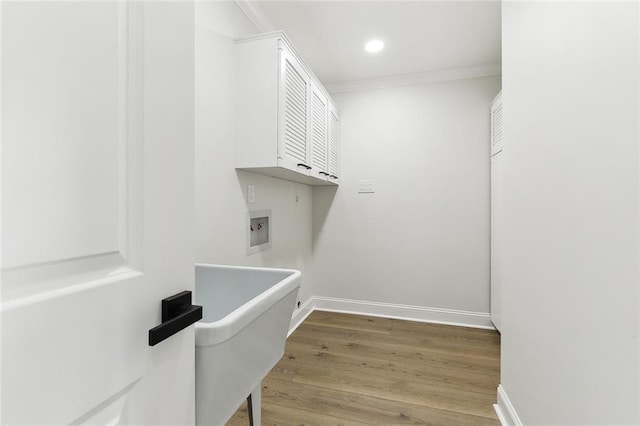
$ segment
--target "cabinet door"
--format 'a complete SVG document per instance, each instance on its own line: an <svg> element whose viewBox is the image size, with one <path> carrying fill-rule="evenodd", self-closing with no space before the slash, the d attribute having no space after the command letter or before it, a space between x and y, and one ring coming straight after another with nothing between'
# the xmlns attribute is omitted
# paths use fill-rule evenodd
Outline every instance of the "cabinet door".
<svg viewBox="0 0 640 426"><path fill-rule="evenodd" d="M280 124L279 128L278 159L278 165L308 175L311 168L310 163L308 144L309 121L309 77L299 62L284 46L280 48L280 89L279 116Z"/></svg>
<svg viewBox="0 0 640 426"><path fill-rule="evenodd" d="M329 177L328 168L328 127L327 123L328 117L328 105L326 97L316 85L311 83L311 96L310 111L311 115L310 122L310 148L311 164L310 175L318 178L325 179Z"/></svg>
<svg viewBox="0 0 640 426"><path fill-rule="evenodd" d="M494 99L491 106L491 154L492 156L502 151L502 108L501 91Z"/></svg>
<svg viewBox="0 0 640 426"><path fill-rule="evenodd" d="M497 330L501 332L502 321L501 292L502 284L501 263L501 255L503 236L502 226L503 220L503 209L502 202L503 198L504 158L502 139L502 101L500 92L493 101L491 107L491 181L490 185L491 221L490 227L491 231L490 264L491 288L491 319Z"/></svg>
<svg viewBox="0 0 640 426"><path fill-rule="evenodd" d="M328 121L328 172L329 174L328 181L338 184L339 183L340 169L340 144L339 140L340 136L339 129L339 115L337 110L332 104L329 108Z"/></svg>

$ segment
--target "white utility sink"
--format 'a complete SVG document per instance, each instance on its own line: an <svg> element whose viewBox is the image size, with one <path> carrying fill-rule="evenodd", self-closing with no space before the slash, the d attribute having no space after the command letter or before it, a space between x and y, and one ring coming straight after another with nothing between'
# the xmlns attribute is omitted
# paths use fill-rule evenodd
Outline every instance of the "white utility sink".
<svg viewBox="0 0 640 426"><path fill-rule="evenodd" d="M301 281L301 273L295 270L196 264L195 304L203 306L203 319L196 324L196 425L223 425L234 413L243 401L249 397L254 426L260 425L260 399L261 381L282 357L287 334Z"/></svg>

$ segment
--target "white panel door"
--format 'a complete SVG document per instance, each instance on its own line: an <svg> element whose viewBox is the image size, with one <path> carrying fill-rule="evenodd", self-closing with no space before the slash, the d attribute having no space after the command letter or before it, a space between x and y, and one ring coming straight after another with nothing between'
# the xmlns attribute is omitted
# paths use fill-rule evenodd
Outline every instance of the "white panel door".
<svg viewBox="0 0 640 426"><path fill-rule="evenodd" d="M148 330L160 323L160 299L193 287L192 221L193 187L193 5L111 2L18 2L1 4L2 36L2 325L2 424L37 424L194 423L194 345L193 326L151 348L148 344Z"/></svg>
<svg viewBox="0 0 640 426"><path fill-rule="evenodd" d="M309 76L293 54L284 47L280 47L280 105L279 110L280 130L278 148L278 165L293 170L307 174L311 168L308 144L309 124Z"/></svg>

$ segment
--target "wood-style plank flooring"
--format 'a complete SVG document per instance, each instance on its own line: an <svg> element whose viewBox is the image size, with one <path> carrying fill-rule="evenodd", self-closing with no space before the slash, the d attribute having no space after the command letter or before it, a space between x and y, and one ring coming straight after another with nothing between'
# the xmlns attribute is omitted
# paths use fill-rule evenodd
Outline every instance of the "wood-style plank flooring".
<svg viewBox="0 0 640 426"><path fill-rule="evenodd" d="M496 389L499 382L500 352L500 336L494 331L414 322L391 319L314 311L287 340L285 355L263 381L262 400L262 424L267 425L477 425L500 425L492 407L496 399ZM248 425L247 404L243 404L227 425Z"/></svg>

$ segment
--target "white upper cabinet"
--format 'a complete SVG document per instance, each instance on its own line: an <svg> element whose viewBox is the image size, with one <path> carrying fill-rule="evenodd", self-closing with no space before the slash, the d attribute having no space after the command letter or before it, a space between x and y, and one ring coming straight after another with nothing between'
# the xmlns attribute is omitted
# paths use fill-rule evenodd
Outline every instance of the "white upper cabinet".
<svg viewBox="0 0 640 426"><path fill-rule="evenodd" d="M338 115L327 92L312 72L305 64L282 32L275 32L242 39L236 41L237 88L236 115L236 141L237 163L235 167L311 185L330 185L338 183Z"/></svg>

